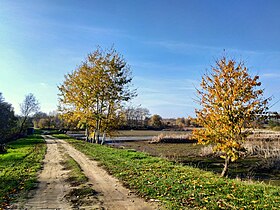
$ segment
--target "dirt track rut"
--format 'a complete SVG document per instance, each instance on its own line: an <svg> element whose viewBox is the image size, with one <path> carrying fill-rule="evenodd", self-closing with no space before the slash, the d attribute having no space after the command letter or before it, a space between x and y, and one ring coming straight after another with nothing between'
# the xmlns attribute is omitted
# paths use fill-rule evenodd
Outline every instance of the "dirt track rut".
<svg viewBox="0 0 280 210"><path fill-rule="evenodd" d="M59 163L63 160L63 158L58 148L59 141L55 140L49 138L44 136L47 144L47 152L44 161L44 167L42 171L39 176L39 184L37 190L31 192L32 198L27 201L24 206L24 209L71 209L70 204L64 201L64 196L67 192L70 186L64 181L67 177L67 172L63 170L63 166Z"/></svg>

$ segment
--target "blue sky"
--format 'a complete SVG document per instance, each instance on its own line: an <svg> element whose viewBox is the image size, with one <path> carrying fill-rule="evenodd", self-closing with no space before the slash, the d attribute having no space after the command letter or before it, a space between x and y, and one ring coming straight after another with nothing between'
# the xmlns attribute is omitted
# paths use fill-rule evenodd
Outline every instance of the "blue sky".
<svg viewBox="0 0 280 210"><path fill-rule="evenodd" d="M194 87L198 87L202 74L213 65L216 59L225 54L236 59L244 60L251 73L260 75L262 86L265 90L266 97L272 96L271 105L280 99L280 1L264 0L143 0L105 0L22 0L0 0L0 91L8 102L12 103L17 113L25 95L32 92L40 102L42 111L47 112L57 109L57 86L63 82L64 75L72 71L83 61L87 54L95 50L97 45L107 48L113 45L122 54L130 65L134 75L133 84L138 90L138 96L132 103L149 109L152 114L159 114L164 117L186 117L190 115L194 116L194 110L197 106L194 102L196 96ZM280 102L270 108L274 111L280 111Z"/></svg>

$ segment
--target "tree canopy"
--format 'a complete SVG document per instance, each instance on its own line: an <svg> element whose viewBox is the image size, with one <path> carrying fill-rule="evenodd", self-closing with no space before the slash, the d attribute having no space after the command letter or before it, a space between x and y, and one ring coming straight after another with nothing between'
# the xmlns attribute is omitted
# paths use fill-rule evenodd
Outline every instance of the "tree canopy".
<svg viewBox="0 0 280 210"><path fill-rule="evenodd" d="M159 115L156 114L152 116L149 122L150 126L151 126L156 129L160 129L164 126L163 125L162 117Z"/></svg>
<svg viewBox="0 0 280 210"><path fill-rule="evenodd" d="M26 95L23 101L20 105L21 116L20 123L20 127L19 134L23 134L22 133L26 127L26 123L30 115L34 114L40 110L39 102L38 101L34 95L35 94L30 93Z"/></svg>
<svg viewBox="0 0 280 210"><path fill-rule="evenodd" d="M246 133L244 131L245 126L250 126L253 121L255 121L266 108L268 100L263 98L263 89L258 88L261 84L258 76L251 77L243 62L238 63L234 60L223 57L222 59L218 60L210 73L203 75L201 83L201 89L197 91L200 97L198 101L202 108L200 110L196 110L197 120L198 124L202 126L202 129L196 129L193 134L200 144L214 144L214 151L221 153L221 157L225 159L225 164L224 169L221 175L224 176L227 171L229 162L238 159L242 143L246 137Z"/></svg>
<svg viewBox="0 0 280 210"><path fill-rule="evenodd" d="M71 73L65 75L65 79L62 85L58 86L59 92L59 109L63 117L69 121L79 121L79 124L95 134L95 140L98 141L100 132L104 133L112 131L118 124L118 120L121 116L120 110L123 102L128 101L135 96L135 90L131 90L131 84L132 78L130 68L129 66L122 56L113 48L104 50L99 47L94 52L89 54L84 62L75 70Z"/></svg>
<svg viewBox="0 0 280 210"><path fill-rule="evenodd" d="M13 131L11 130L15 129L16 125L16 119L14 115L14 111L12 105L4 101L4 99L2 95L2 93L0 93L0 153L4 152L4 148L3 144L7 141L8 137L9 139L13 133Z"/></svg>

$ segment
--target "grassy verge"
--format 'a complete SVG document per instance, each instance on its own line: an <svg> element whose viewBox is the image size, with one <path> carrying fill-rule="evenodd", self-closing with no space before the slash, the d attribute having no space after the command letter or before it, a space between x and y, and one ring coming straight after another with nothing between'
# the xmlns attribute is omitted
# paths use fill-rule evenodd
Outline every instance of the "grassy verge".
<svg viewBox="0 0 280 210"><path fill-rule="evenodd" d="M67 180L73 186L78 186L82 184L85 184L88 180L88 179L84 174L80 166L70 155L66 154L64 156L64 161L62 162L62 166L63 164L65 170L69 170L69 176Z"/></svg>
<svg viewBox="0 0 280 210"><path fill-rule="evenodd" d="M70 137L65 134L51 134L52 136L60 139L70 139Z"/></svg>
<svg viewBox="0 0 280 210"><path fill-rule="evenodd" d="M251 183L228 179L219 177L213 173L194 168L173 163L163 159L149 156L144 153L112 148L104 146L91 144L79 141L69 139L69 141L74 147L98 161L112 174L121 180L127 186L134 189L142 196L148 198L159 199L165 204L168 209L183 209L187 208L198 209L280 209L280 188L258 183Z"/></svg>
<svg viewBox="0 0 280 210"><path fill-rule="evenodd" d="M36 174L39 169L41 169L42 163L46 150L46 146L42 137L38 135L32 135L32 136L15 141L8 144L8 150L6 154L1 154L0 157L0 209L5 208L11 201L15 200L15 195L31 189L36 181Z"/></svg>

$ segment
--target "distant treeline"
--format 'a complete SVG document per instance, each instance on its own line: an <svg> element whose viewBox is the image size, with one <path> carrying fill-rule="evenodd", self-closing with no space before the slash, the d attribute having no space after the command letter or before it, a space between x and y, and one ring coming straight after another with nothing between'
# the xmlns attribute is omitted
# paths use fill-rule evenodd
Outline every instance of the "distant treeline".
<svg viewBox="0 0 280 210"><path fill-rule="evenodd" d="M164 119L158 114L151 115L149 110L147 108L128 106L130 107L123 108L122 113L118 116L120 117L119 122L119 128L117 129L124 130L128 130L133 129L140 130L145 129L158 130L163 129L184 130L188 127L196 127L195 119L190 117L186 118L182 117L183 118L177 118ZM84 129L82 124L77 121L66 121L61 117L59 113L56 112L52 112L48 114L41 112L37 112L39 113L34 114L30 122L34 125L35 128L46 129L71 130L80 129Z"/></svg>

